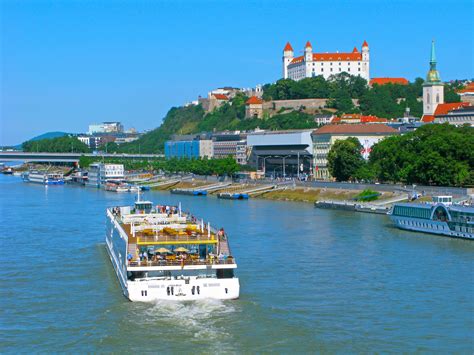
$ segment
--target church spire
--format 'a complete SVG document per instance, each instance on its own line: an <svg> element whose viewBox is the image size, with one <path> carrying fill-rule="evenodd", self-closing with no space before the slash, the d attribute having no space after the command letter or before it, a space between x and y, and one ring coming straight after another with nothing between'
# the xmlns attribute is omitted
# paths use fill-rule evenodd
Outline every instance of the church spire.
<svg viewBox="0 0 474 355"><path fill-rule="evenodd" d="M439 73L437 70L436 65L437 64L435 52L435 43L433 39L431 47L430 68L426 79L427 83L440 83L441 81Z"/></svg>
<svg viewBox="0 0 474 355"><path fill-rule="evenodd" d="M435 44L434 40L432 40L431 51L431 55L430 64L434 64L436 67L436 61L435 48Z"/></svg>

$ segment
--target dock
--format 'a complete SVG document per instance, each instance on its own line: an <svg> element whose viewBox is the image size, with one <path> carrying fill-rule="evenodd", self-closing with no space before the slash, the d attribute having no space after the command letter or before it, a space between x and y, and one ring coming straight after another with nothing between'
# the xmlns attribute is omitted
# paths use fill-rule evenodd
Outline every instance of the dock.
<svg viewBox="0 0 474 355"><path fill-rule="evenodd" d="M275 189L278 185L251 186L253 187L242 185L238 186L235 186L232 188L217 194L217 197L222 199L243 200L250 198L251 196L255 196L259 194L262 194Z"/></svg>
<svg viewBox="0 0 474 355"><path fill-rule="evenodd" d="M366 203L361 203L350 201L315 201L315 208L328 209L332 209L348 211L362 212L365 213L382 214L386 215L391 208L386 205L378 205Z"/></svg>
<svg viewBox="0 0 474 355"><path fill-rule="evenodd" d="M211 191L219 190L228 186L232 184L229 182L227 183L220 183L203 186L198 187L194 188L179 188L173 189L172 188L171 193L175 194L179 194L197 196L207 196L208 192L213 192Z"/></svg>

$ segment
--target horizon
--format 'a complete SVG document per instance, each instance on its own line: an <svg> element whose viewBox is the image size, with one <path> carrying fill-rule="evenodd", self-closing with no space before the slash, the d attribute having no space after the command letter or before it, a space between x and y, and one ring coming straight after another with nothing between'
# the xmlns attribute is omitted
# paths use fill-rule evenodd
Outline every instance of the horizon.
<svg viewBox="0 0 474 355"><path fill-rule="evenodd" d="M119 121L128 129L133 127L140 131L157 128L169 109L206 95L209 90L224 86L247 87L274 82L281 78L281 60L283 47L289 41L299 56L308 40L312 43L314 52L350 52L355 45L359 50L364 40L368 42L371 55L371 77L404 77L411 81L418 77L424 78L428 70L431 41L435 40L438 65L442 80L472 79L474 75L472 49L473 20L471 16L474 4L470 1L460 1L453 4L440 1L398 2L396 14L392 14L393 2L360 1L354 4L340 1L331 4L330 16L318 16L325 7L323 2L281 1L276 3L248 2L243 6L238 2L142 2L132 3L108 1L72 2L3 1L2 5L2 92L0 145L15 145L41 134L52 131L75 133L86 132L89 124L107 121ZM440 12L446 18L456 18L456 26L438 25Z"/></svg>

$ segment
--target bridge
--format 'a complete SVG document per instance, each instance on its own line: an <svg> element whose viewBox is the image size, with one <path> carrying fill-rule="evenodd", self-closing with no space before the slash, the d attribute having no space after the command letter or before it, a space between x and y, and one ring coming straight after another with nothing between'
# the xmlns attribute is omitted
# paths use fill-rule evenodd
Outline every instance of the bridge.
<svg viewBox="0 0 474 355"><path fill-rule="evenodd" d="M8 151L0 151L0 162L17 161L29 162L64 163L73 163L78 162L81 156L98 158L99 159L105 158L128 159L134 159L138 160L145 159L152 159L163 158L164 154L104 154L82 153L60 153L38 152L30 152Z"/></svg>

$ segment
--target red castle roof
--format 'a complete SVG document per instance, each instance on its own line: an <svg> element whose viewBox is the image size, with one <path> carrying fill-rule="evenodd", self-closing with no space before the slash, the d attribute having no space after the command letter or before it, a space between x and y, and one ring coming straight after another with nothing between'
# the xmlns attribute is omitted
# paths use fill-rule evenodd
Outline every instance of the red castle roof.
<svg viewBox="0 0 474 355"><path fill-rule="evenodd" d="M309 48L307 47L312 48L312 46L310 42L311 41L307 41L306 46L305 44L305 48Z"/></svg>
<svg viewBox="0 0 474 355"><path fill-rule="evenodd" d="M256 104L262 104L263 102L264 101L259 98L255 96L253 96L249 98L246 102L247 105Z"/></svg>
<svg viewBox="0 0 474 355"><path fill-rule="evenodd" d="M288 41L285 47L284 46L284 51L293 51L293 49L290 43Z"/></svg>
<svg viewBox="0 0 474 355"><path fill-rule="evenodd" d="M219 100L229 100L229 99L226 95L222 94L213 94L214 97Z"/></svg>
<svg viewBox="0 0 474 355"><path fill-rule="evenodd" d="M313 61L362 61L362 55L358 52L353 52L351 53L313 53ZM304 56L300 56L294 58L289 64L295 64L300 63L304 60Z"/></svg>
<svg viewBox="0 0 474 355"><path fill-rule="evenodd" d="M362 47L368 47L368 44L366 40L364 40Z"/></svg>
<svg viewBox="0 0 474 355"><path fill-rule="evenodd" d="M408 85L408 80L404 78L374 78L370 80L369 85L375 85L373 84L382 85L389 84L389 83L393 84Z"/></svg>

